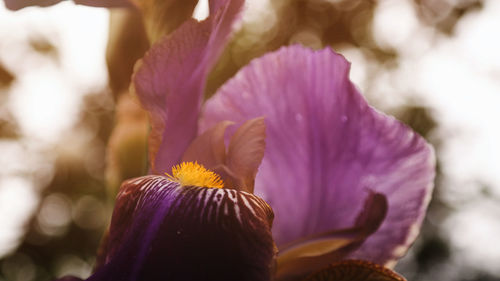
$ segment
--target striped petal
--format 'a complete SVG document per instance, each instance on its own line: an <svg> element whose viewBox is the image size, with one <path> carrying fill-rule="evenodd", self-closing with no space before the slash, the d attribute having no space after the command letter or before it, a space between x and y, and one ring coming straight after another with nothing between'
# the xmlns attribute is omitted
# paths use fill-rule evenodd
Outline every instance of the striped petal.
<svg viewBox="0 0 500 281"><path fill-rule="evenodd" d="M418 135L398 121L377 111L368 105L349 79L349 63L341 56L328 49L314 51L298 46L284 48L253 61L222 87L206 104L200 127L201 131L224 119L240 124L244 121L259 116L265 116L267 134L265 155L255 181L255 192L273 207L276 217L272 233L279 247L303 237L332 230L352 227L367 195L370 191L384 194L388 201L388 210L386 218L378 230L368 238L361 247L349 256L383 264L390 263L403 255L416 236L430 198L434 174L434 154L432 148Z"/></svg>
<svg viewBox="0 0 500 281"><path fill-rule="evenodd" d="M105 261L88 280L269 280L274 252L274 246L270 230L273 214L269 206L261 199L251 194L234 190L186 186L182 186L162 176L146 176L125 182L122 186L118 196L105 249L99 259Z"/></svg>
<svg viewBox="0 0 500 281"><path fill-rule="evenodd" d="M152 170L156 173L163 173L179 162L183 153L196 135L197 131L198 114L200 109L206 78L209 71L224 47L236 19L243 5L243 0L217 1L222 3L217 10L201 23L191 18L168 37L164 38L154 45L137 65L133 80L133 86L143 106L150 114L152 129L149 140L149 151Z"/></svg>

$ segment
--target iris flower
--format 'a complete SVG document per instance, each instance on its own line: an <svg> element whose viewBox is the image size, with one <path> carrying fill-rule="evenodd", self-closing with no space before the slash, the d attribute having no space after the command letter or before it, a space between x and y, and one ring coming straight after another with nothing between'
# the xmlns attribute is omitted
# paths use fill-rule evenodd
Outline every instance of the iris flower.
<svg viewBox="0 0 500 281"><path fill-rule="evenodd" d="M207 76L222 51L243 6L243 0L210 0L210 15L205 21L188 20L169 36L159 40L136 66L132 87L144 108L149 112L151 123L149 147L152 174L123 182L118 195L108 235L99 251L96 272L86 280L281 280L405 280L389 269L405 252L417 236L430 196L434 174L434 152L425 140L400 122L371 108L349 79L349 62L329 48L315 51L297 45L285 47L256 59L241 70L203 104L203 94Z"/></svg>

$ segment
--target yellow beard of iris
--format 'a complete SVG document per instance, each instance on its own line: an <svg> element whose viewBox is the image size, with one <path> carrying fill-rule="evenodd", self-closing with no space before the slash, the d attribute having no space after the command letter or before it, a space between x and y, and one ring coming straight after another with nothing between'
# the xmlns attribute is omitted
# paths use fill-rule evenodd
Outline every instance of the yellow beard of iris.
<svg viewBox="0 0 500 281"><path fill-rule="evenodd" d="M196 162L184 162L178 165L177 165L172 168L172 175L166 174L170 180L177 182L182 186L196 186L212 188L223 188L224 184L220 178L220 176L201 165Z"/></svg>

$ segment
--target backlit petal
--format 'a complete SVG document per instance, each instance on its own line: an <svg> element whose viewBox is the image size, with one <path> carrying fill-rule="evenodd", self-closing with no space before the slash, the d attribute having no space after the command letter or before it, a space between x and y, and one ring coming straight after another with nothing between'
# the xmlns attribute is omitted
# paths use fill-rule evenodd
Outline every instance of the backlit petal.
<svg viewBox="0 0 500 281"><path fill-rule="evenodd" d="M374 191L385 195L388 200L388 213L382 225L352 256L384 264L402 256L407 248L414 240L423 219L433 185L434 171L434 152L423 138L398 121L377 111L368 105L348 78L350 64L341 56L328 49L314 51L298 46L284 48L255 60L243 69L222 87L206 105L202 121L201 130L221 120L229 120L239 123L258 116L265 116L267 131L265 156L256 178L255 191L273 207L276 215L273 234L279 247L296 239L331 230L352 227L368 193Z"/></svg>
<svg viewBox="0 0 500 281"><path fill-rule="evenodd" d="M269 280L274 251L270 228L272 223L273 213L269 206L261 199L251 194L228 189L219 189L188 186L183 187L163 176L145 176L124 183L118 196L110 228L107 248L99 259L105 261L88 280Z"/></svg>
<svg viewBox="0 0 500 281"><path fill-rule="evenodd" d="M226 157L226 149L224 141L224 135L227 127L233 123L225 120L217 124L200 135L192 142L183 155L181 162L197 162L208 169L212 170L220 165L225 165Z"/></svg>
<svg viewBox="0 0 500 281"><path fill-rule="evenodd" d="M224 182L224 187L253 193L255 177L259 166L263 158L265 147L265 124L263 118L255 118L245 122L234 132L229 141L227 152L224 140L226 128L234 123L229 121L222 121L195 138L186 151L183 156L181 162L196 162L218 174Z"/></svg>
<svg viewBox="0 0 500 281"><path fill-rule="evenodd" d="M264 118L255 118L242 124L231 137L227 154L227 168L241 180L240 189L248 192L253 193L256 174L264 156L265 146L265 125Z"/></svg>
<svg viewBox="0 0 500 281"><path fill-rule="evenodd" d="M209 71L224 47L232 28L234 22L238 17L243 4L242 0L223 1L219 9L202 22L191 19L185 23L169 36L161 40L151 48L146 55L136 66L136 71L133 78L133 86L144 108L149 111L152 125L152 130L149 141L150 160L153 172L162 173L167 171L180 160L183 153L196 135L198 118L206 78Z"/></svg>

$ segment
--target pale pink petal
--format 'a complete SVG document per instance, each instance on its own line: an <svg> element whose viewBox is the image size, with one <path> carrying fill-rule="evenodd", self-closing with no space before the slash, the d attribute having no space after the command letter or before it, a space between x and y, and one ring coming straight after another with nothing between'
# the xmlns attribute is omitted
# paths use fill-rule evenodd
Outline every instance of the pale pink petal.
<svg viewBox="0 0 500 281"><path fill-rule="evenodd" d="M226 149L224 141L224 135L227 127L230 126L233 122L226 121L222 121L195 138L193 142L189 146L183 155L181 162L196 162L202 165L207 169L212 170L221 165L225 165L226 159Z"/></svg>
<svg viewBox="0 0 500 281"><path fill-rule="evenodd" d="M265 125L264 118L255 118L244 123L236 131L231 138L228 149L226 166L240 181L239 191L241 190L253 193L256 174L264 156L265 146Z"/></svg>
<svg viewBox="0 0 500 281"><path fill-rule="evenodd" d="M368 192L383 193L389 201L387 217L381 226L352 256L384 264L402 256L416 237L430 198L434 175L434 152L424 139L398 121L377 111L368 105L348 78L350 66L343 57L328 49L316 51L292 45L253 61L222 87L206 105L202 121L201 131L221 120L229 120L238 123L260 116L265 116L267 131L265 156L256 178L255 192L263 197L274 209L276 216L273 234L279 247L296 239L313 234L352 226Z"/></svg>
<svg viewBox="0 0 500 281"><path fill-rule="evenodd" d="M237 18L244 2L240 0L227 1L219 9L202 22L192 19L185 23L168 37L161 40L151 48L141 62L136 65L136 71L133 78L134 88L144 108L149 111L152 122L152 130L150 138L150 159L153 172L158 173L169 171L171 167L179 162L183 153L196 135L198 118L206 78L209 71L223 49L231 31L234 22Z"/></svg>

